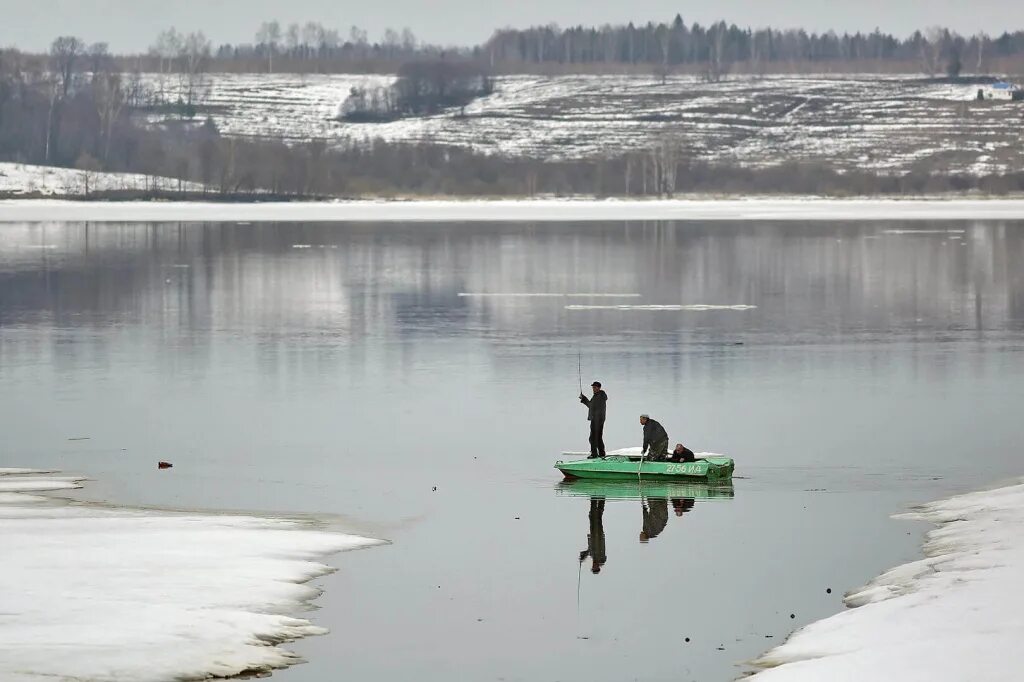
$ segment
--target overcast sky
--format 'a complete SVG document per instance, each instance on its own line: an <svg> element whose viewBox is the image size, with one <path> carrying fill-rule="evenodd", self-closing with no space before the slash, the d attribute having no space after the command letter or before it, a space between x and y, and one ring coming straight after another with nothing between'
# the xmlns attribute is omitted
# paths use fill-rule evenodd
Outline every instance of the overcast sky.
<svg viewBox="0 0 1024 682"><path fill-rule="evenodd" d="M172 26L183 32L202 30L216 44L250 42L261 21L277 19L283 23L318 21L347 35L349 26L359 25L376 40L386 27L410 27L418 37L429 42L467 45L483 42L496 27L556 23L560 25L669 21L679 12L688 23L722 19L744 26L804 27L810 30L869 31L876 26L901 36L931 25L945 25L967 35L981 30L991 33L1024 28L1024 0L757 0L718 0L714 2L681 2L677 0L395 0L355 1L349 0L0 0L0 45L32 50L45 49L56 35L74 34L89 42L108 42L114 52L145 51L160 30Z"/></svg>

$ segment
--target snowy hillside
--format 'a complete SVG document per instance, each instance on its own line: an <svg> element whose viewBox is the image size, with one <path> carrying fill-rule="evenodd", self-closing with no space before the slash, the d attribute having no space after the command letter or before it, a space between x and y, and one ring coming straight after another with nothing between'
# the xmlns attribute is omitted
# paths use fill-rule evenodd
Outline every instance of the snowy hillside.
<svg viewBox="0 0 1024 682"><path fill-rule="evenodd" d="M400 142L432 141L471 147L490 153L550 158L597 157L669 143L681 150L682 157L759 166L787 160L826 160L840 167L892 171L909 170L918 163L930 170L981 173L1024 169L1021 139L1024 104L1005 101L975 102L976 85L939 85L914 77L857 76L737 77L718 83L705 83L694 77L673 77L663 85L656 78L641 76L517 76L498 79L498 91L467 106L464 118L451 113L381 124L353 124L336 121L337 113L353 86L385 85L392 80L382 76L221 74L212 76L206 108L224 134L266 136L297 140L316 138L337 142L382 138ZM173 83L151 75L145 79L151 88L173 92Z"/></svg>

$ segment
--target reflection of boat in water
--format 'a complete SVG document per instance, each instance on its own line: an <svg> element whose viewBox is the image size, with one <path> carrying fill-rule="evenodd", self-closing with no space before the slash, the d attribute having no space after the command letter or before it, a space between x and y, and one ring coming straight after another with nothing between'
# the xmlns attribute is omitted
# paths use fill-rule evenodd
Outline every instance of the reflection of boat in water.
<svg viewBox="0 0 1024 682"><path fill-rule="evenodd" d="M585 479L580 478L562 481L554 487L558 496L587 497L614 499L636 499L656 497L665 498L706 499L734 497L734 489L731 480L713 483L657 479L653 480L627 480Z"/></svg>
<svg viewBox="0 0 1024 682"><path fill-rule="evenodd" d="M647 543L661 535L669 523L670 515L681 517L693 510L697 500L721 499L725 500L734 498L734 490L731 480L712 482L665 480L633 480L578 479L566 480L554 486L558 496L589 498L587 548L578 554L581 565L587 558L591 559L591 572L598 575L608 561L603 520L607 500L635 500L640 502L642 523L639 538L640 543ZM613 505L623 509L632 505Z"/></svg>
<svg viewBox="0 0 1024 682"><path fill-rule="evenodd" d="M691 480L722 481L731 479L735 464L731 458L717 455L708 455L691 462L651 461L624 454L609 454L606 458L583 459L567 461L557 460L554 466L561 471L566 478L620 480L631 478L686 481Z"/></svg>

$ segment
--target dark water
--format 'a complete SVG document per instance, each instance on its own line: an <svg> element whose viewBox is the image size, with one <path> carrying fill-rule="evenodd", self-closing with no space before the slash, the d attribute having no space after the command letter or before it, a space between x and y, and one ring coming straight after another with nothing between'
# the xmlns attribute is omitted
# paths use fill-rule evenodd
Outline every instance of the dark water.
<svg viewBox="0 0 1024 682"><path fill-rule="evenodd" d="M727 680L743 672L742 663L785 637L792 628L841 609L841 595L890 565L917 557L921 526L888 518L910 504L1019 476L1020 396L1024 370L1024 224L744 224L620 223L491 225L0 225L0 466L52 466L93 476L88 494L111 501L169 506L331 514L346 529L392 540L391 546L337 556L315 619L333 633L294 645L311 662L279 674L283 680ZM647 490L646 512L638 490L562 487L551 465L563 450L586 449L587 422L578 394L578 352L586 384L600 378L609 393L608 447L640 445L639 412L649 412L693 450L725 453L737 459L737 479L728 495L695 490ZM574 309L570 305L756 305L748 310ZM598 574L578 558L598 529L590 512L597 509L607 558ZM616 293L641 297L477 297L459 293ZM661 531L642 543L644 523ZM159 472L156 460L173 460L175 469Z"/></svg>

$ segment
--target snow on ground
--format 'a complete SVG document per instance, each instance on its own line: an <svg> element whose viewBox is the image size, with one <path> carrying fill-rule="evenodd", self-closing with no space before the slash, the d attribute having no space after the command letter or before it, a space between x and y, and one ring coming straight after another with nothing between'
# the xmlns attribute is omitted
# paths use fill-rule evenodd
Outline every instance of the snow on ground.
<svg viewBox="0 0 1024 682"><path fill-rule="evenodd" d="M261 74L211 74L207 111L224 134L300 140L319 139L342 144L379 138L396 142L438 142L473 148L484 152L552 158L598 157L670 143L683 158L761 166L788 160L823 160L840 167L902 172L922 163L932 170L982 173L1024 169L1020 130L1024 114L1022 103L1003 101L974 102L978 86L937 84L917 76L839 75L775 76L735 76L714 84L693 76L670 77L663 85L659 78L634 75L505 76L497 79L497 91L468 105L462 117L455 111L379 124L338 122L337 113L353 86L389 85L393 76ZM173 99L176 85L153 74L144 77L148 87ZM146 120L157 126L161 117L150 113Z"/></svg>
<svg viewBox="0 0 1024 682"><path fill-rule="evenodd" d="M90 193L116 191L146 191L161 190L171 192L185 191L192 192L201 192L203 188L199 183L182 182L179 186L179 181L172 178L135 174L98 172L56 167L0 162L0 194L80 196L86 196Z"/></svg>
<svg viewBox="0 0 1024 682"><path fill-rule="evenodd" d="M821 221L850 220L1017 220L1024 219L1024 200L978 199L895 200L891 199L753 199L604 200L396 201L361 201L256 203L148 202L85 202L46 200L0 201L0 223L62 221L132 221L143 222L176 221L205 222L221 221L254 222L393 221L602 221L655 220L798 220Z"/></svg>
<svg viewBox="0 0 1024 682"><path fill-rule="evenodd" d="M78 479L42 477L39 473L0 471L0 583L6 587L0 595L0 678L6 682L46 679L142 682L175 679L202 679L282 668L298 660L278 643L326 631L292 615L320 594L318 589L303 583L333 570L316 560L336 552L372 545L379 541L311 529L310 524L290 520L204 514L159 512L76 504L5 490L49 491L48 480L69 487Z"/></svg>
<svg viewBox="0 0 1024 682"><path fill-rule="evenodd" d="M858 607L812 624L795 633L786 643L764 655L757 663L762 666L777 666L753 676L757 682L896 680L903 682L1019 681L1024 664L1024 589L1024 482L995 490L973 493L930 504L904 517L930 521L941 525L929 533L924 547L926 558L889 571L845 599L848 605Z"/></svg>

